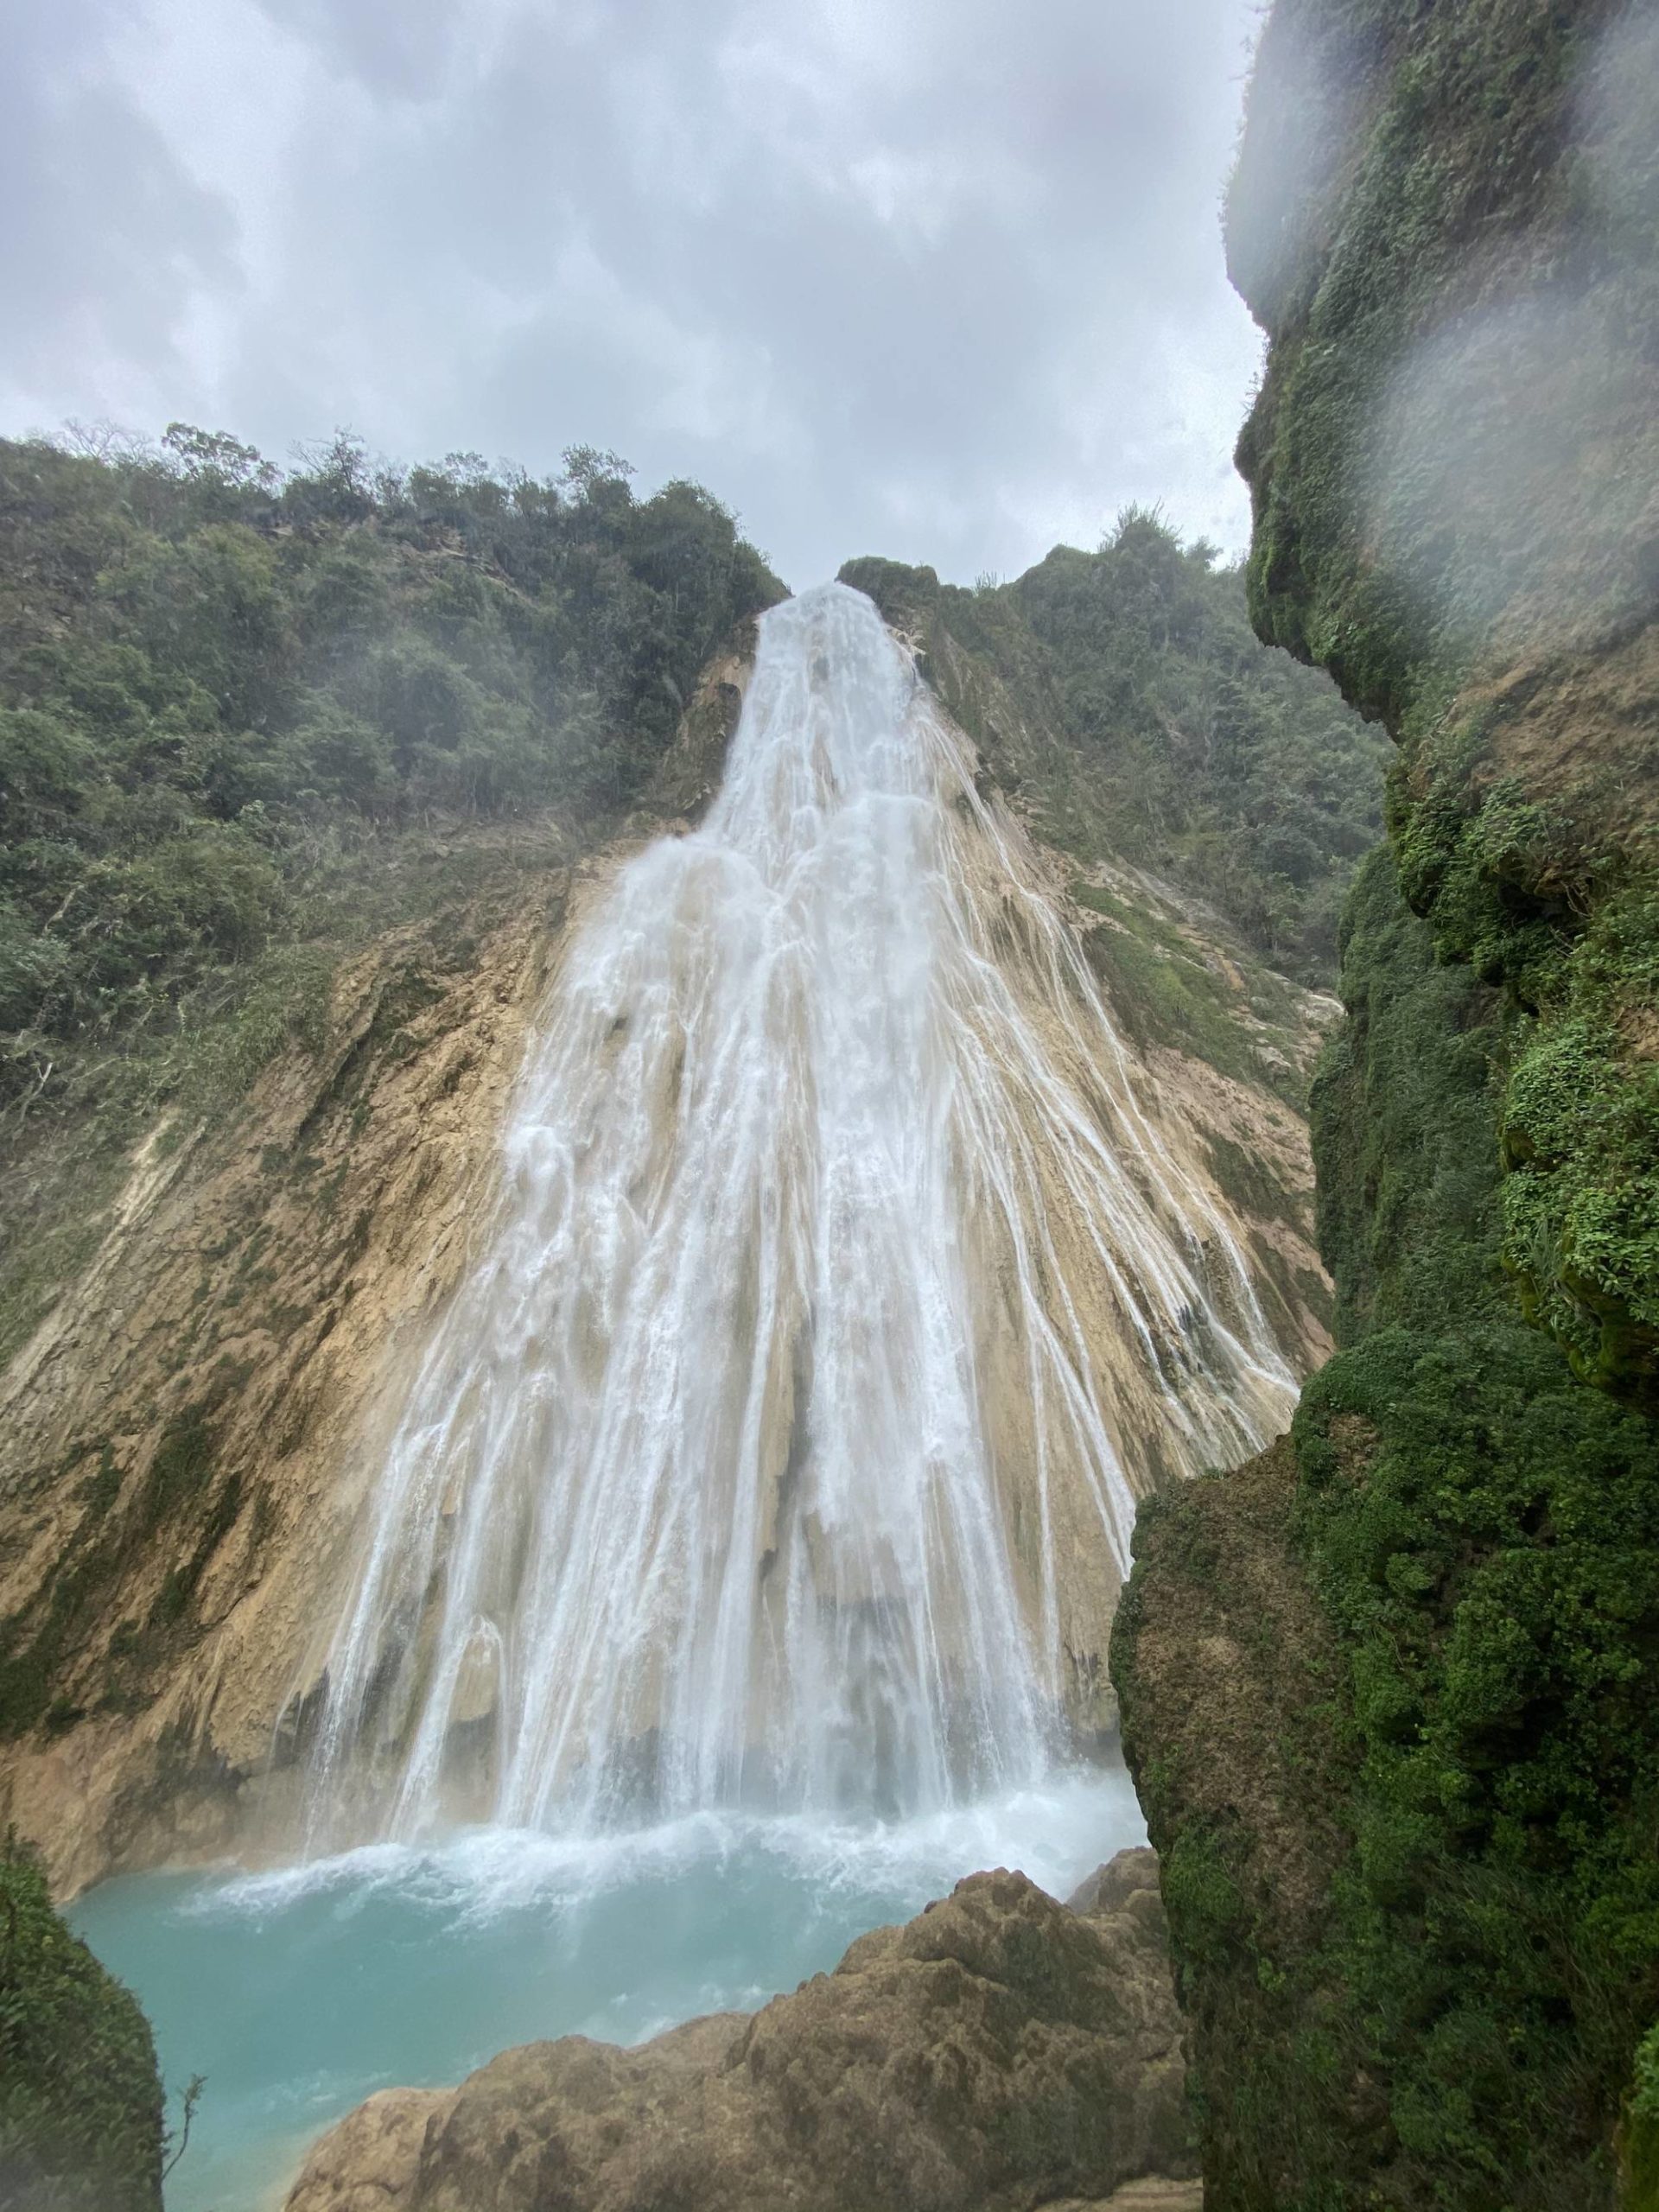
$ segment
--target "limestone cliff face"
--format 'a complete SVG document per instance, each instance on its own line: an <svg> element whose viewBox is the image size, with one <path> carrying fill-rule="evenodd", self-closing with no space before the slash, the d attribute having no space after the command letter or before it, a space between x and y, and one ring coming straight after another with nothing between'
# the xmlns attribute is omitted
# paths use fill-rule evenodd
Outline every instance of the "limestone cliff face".
<svg viewBox="0 0 1659 2212"><path fill-rule="evenodd" d="M1225 1483L1200 1485L1147 1516L1112 1656L1128 1749L1160 1851L1205 2133L1206 2202L1215 2207L1590 2208L1650 2202L1659 1965L1649 1909L1659 1726L1646 1680L1659 1630L1659 1457L1652 1414L1659 1251L1653 1052L1659 945L1655 866L1656 344L1659 44L1651 9L1503 0L1395 9L1355 0L1279 0L1263 35L1228 224L1231 269L1270 339L1267 377L1238 454L1255 499L1250 604L1260 634L1324 665L1397 742L1387 847L1362 870L1344 925L1343 1022L1313 1085L1321 1248L1336 1281L1338 1356L1306 1390L1288 1445Z"/></svg>
<svg viewBox="0 0 1659 2212"><path fill-rule="evenodd" d="M113 1870L291 1845L324 1659L364 1500L432 1319L474 1257L494 1207L500 1122L570 926L639 840L694 816L715 784L747 671L733 661L715 666L632 824L603 846L560 827L478 833L488 889L461 924L408 925L380 938L340 979L320 1050L291 1049L270 1066L232 1128L159 1127L140 1148L92 1265L65 1293L0 1382L0 1613L7 1645L0 1813L44 1850L59 1889L75 1889ZM1163 887L1128 870L1094 869L1104 910L1078 902L1075 871L1054 862L1053 896L1096 938L1144 919L1237 996L1240 1043L1224 1065L1147 1039L1135 1077L1150 1122L1204 1184L1250 1256L1274 1332L1299 1370L1327 1351L1328 1287L1312 1248L1312 1182L1305 1122L1288 1100L1335 1008L1315 995L1281 986L1270 1024L1256 1020L1224 947ZM1092 1723L1113 1717L1101 1660L1116 1591L1103 1587L1095 1604ZM1134 1007L1103 962L1103 976L1132 1039Z"/></svg>
<svg viewBox="0 0 1659 2212"><path fill-rule="evenodd" d="M294 1679L340 1528L348 1522L365 1414L398 1333L444 1294L466 1262L469 1217L488 1185L495 1128L569 896L569 879L552 874L531 912L492 935L459 969L417 931L380 944L345 978L334 1012L334 1045L320 1065L293 1059L271 1071L231 1139L161 1128L142 1147L100 1252L17 1362L7 1384L9 1559L2 1604L35 1629L26 1651L51 1694L41 1726L14 1749L7 1777L7 1815L48 1848L58 1882L76 1886L109 1867L223 1844L243 1777L276 1756L272 1690Z"/></svg>

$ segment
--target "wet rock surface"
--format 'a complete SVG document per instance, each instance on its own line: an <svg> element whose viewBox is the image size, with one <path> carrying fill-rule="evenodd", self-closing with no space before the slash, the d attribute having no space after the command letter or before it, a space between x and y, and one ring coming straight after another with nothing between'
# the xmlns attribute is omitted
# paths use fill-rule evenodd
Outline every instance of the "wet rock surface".
<svg viewBox="0 0 1659 2212"><path fill-rule="evenodd" d="M352 2113L315 2146L288 2201L287 2212L1174 2212L1199 2204L1184 2100L1184 2063L1153 1853L1125 1852L1084 1885L1078 1910L1057 1904L1020 1873L973 1875L911 1922L860 1937L837 1967L754 2014L697 2019L631 2050L574 2037L505 2052L453 2091L384 2092Z"/></svg>

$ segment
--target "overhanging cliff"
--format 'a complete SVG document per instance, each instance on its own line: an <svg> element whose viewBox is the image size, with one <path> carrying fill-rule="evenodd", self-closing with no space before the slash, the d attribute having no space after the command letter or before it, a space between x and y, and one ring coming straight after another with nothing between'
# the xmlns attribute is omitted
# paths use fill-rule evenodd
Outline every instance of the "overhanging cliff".
<svg viewBox="0 0 1659 2212"><path fill-rule="evenodd" d="M1255 499L1250 607L1261 634L1320 664L1396 739L1386 850L1363 870L1343 925L1343 1024L1313 1089L1321 1243L1337 1285L1338 1355L1306 1391L1286 1456L1161 1503L1145 1528L1114 1654L1128 1750L1159 1848L1195 2055L1211 2205L1303 2212L1329 2205L1577 2208L1651 2202L1659 1728L1649 1674L1659 1643L1659 1461L1650 1409L1659 1263L1659 1101L1652 1050L1659 944L1654 861L1656 169L1659 45L1651 10L1492 1L1387 9L1359 0L1280 0L1263 35L1228 221L1231 269L1270 338L1268 372L1238 456ZM1226 1663L1181 1632L1209 1589L1218 1592Z"/></svg>

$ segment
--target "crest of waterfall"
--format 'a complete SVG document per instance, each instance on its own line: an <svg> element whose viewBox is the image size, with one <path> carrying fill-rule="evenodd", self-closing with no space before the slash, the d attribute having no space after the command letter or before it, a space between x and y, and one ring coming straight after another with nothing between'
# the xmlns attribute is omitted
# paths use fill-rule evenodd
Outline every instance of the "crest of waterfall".
<svg viewBox="0 0 1659 2212"><path fill-rule="evenodd" d="M1137 1093L1106 1009L1019 825L976 788L974 754L863 595L830 585L769 612L720 795L701 827L639 854L573 937L510 1116L500 1196L470 1274L434 1325L375 1486L331 1648L313 1770L314 1834L416 1834L455 1816L557 1827L747 1801L809 1809L908 1811L1037 1777L1093 1697L1137 1497L1158 1480L1240 1459L1281 1427L1295 1392L1227 1224Z"/></svg>

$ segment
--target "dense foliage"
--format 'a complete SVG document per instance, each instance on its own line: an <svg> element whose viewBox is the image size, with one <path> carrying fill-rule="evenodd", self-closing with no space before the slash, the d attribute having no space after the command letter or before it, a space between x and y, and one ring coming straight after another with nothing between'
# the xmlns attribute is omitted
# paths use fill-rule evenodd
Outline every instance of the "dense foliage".
<svg viewBox="0 0 1659 2212"><path fill-rule="evenodd" d="M149 2030L134 1998L109 1975L53 1909L43 1873L10 1835L0 1851L0 2202L16 2212L161 2212L163 2102Z"/></svg>
<svg viewBox="0 0 1659 2212"><path fill-rule="evenodd" d="M782 590L714 499L687 482L637 499L614 456L575 448L557 481L489 471L470 454L405 472L372 468L360 443L345 435L285 477L233 439L175 425L161 447L77 453L48 442L0 443L0 1187L13 1239L0 1258L0 1357L79 1262L92 1185L163 1102L224 1106L287 1039L315 1037L340 951L398 920L426 918L505 853L557 850L563 825L614 818L662 757L702 668L739 622ZM65 1149L85 1155L66 1211Z"/></svg>
<svg viewBox="0 0 1659 2212"><path fill-rule="evenodd" d="M1659 1441L1649 1421L1576 1382L1558 1349L1537 1332L1500 1320L1445 1333L1384 1329L1333 1362L1306 1390L1298 1414L1299 1531L1314 1582L1350 1656L1352 1736L1362 1758L1353 1805L1355 1846L1329 1955L1348 1989L1369 2071L1387 2084L1389 2202L1476 2208L1591 2206L1607 2200L1612 2122L1635 2046L1659 2003L1659 1715L1650 1671L1659 1646Z"/></svg>
<svg viewBox="0 0 1659 2212"><path fill-rule="evenodd" d="M1404 909L1388 855L1363 872L1345 925L1343 992L1351 1016L1314 1087L1314 1135L1324 1250L1337 1280L1343 1351L1305 1391L1294 1433L1301 1483L1294 1524L1305 1560L1352 1669L1344 1730L1361 1764L1351 1811L1355 1854L1343 1881L1326 1961L1347 1986L1367 2068L1388 2085L1390 2161L1402 2201L1464 2207L1590 2205L1607 2200L1611 2129L1636 2044L1659 2006L1659 1714L1651 1679L1659 1649L1659 1431L1576 1379L1560 1348L1527 1324L1500 1261L1515 1176L1503 1177L1493 1123L1517 1040L1524 1055L1533 1020L1464 968L1435 963L1430 929ZM1575 1111L1593 1111L1593 1092L1577 1085Z"/></svg>
<svg viewBox="0 0 1659 2212"><path fill-rule="evenodd" d="M1427 930L1402 903L1393 853L1385 844L1361 865L1344 919L1341 987L1347 1018L1327 1047L1310 1088L1310 1109L1318 1166L1317 1225L1320 1249L1337 1286L1336 1336L1347 1344L1376 1325L1425 1325L1431 1316L1473 1319L1510 1305L1499 1255L1492 1105L1507 1031L1498 995L1460 967L1437 962Z"/></svg>
<svg viewBox="0 0 1659 2212"><path fill-rule="evenodd" d="M1065 741L1060 753L1011 747L975 728L995 768L1011 770L1046 836L1084 859L1116 857L1167 876L1214 904L1266 959L1300 981L1330 982L1342 896L1357 861L1380 835L1383 740L1344 706L1329 681L1263 648L1249 626L1242 576L1203 541L1186 544L1155 512L1127 510L1093 554L1062 546L1014 582L969 591L920 582L932 573L860 562L842 573L903 613L934 613L957 642L995 667L1029 714L1045 715ZM973 724L972 700L951 699Z"/></svg>
<svg viewBox="0 0 1659 2212"><path fill-rule="evenodd" d="M473 459L372 479L360 448L342 439L313 467L280 480L255 455L226 440L175 431L164 454L106 462L41 443L0 446L0 1085L10 1096L41 1087L67 1052L189 1019L188 999L221 969L243 969L274 943L306 936L305 889L321 852L347 838L372 845L422 822L626 800L665 745L701 667L737 620L778 595L764 565L707 493L678 483L641 503L610 458L575 453L560 482L492 477Z"/></svg>

